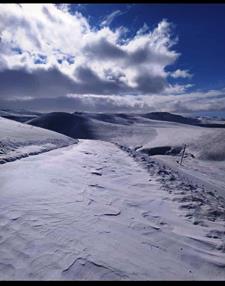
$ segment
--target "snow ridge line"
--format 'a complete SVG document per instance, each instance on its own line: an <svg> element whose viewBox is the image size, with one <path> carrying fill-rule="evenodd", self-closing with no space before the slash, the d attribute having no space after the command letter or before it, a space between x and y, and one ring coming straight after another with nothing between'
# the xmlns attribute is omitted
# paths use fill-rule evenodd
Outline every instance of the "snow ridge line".
<svg viewBox="0 0 225 286"><path fill-rule="evenodd" d="M45 145L45 149L40 149L36 151L22 153L16 154L12 154L12 156L5 157L1 158L0 156L0 164L3 164L11 162L22 159L28 157L41 154L44 153L61 148L69 146L73 144L77 144L79 141L72 143L71 142L63 143L57 146L53 147L47 147L47 149ZM16 149L15 149L11 151L16 151ZM37 144L36 141L35 144Z"/></svg>
<svg viewBox="0 0 225 286"><path fill-rule="evenodd" d="M207 235L208 238L221 239L221 243L218 247L218 249L225 253L225 242L223 238L225 235L225 201L223 197L217 195L217 193L212 191L207 190L202 186L188 182L177 172L171 169L167 166L161 164L153 159L149 156L140 152L125 146L115 143L120 149L128 153L128 155L132 157L146 169L150 175L156 177L156 180L162 184L161 189L168 192L171 196L171 199L178 204L180 210L185 211L184 216L191 222L196 225L208 227L210 223L210 230ZM219 229L216 227L220 225Z"/></svg>

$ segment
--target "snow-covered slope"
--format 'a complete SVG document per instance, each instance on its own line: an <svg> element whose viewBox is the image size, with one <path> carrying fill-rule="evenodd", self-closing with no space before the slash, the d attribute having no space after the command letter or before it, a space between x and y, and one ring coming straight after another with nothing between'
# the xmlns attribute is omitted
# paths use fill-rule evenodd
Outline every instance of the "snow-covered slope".
<svg viewBox="0 0 225 286"><path fill-rule="evenodd" d="M41 127L59 132L60 133L65 134L74 138L95 139L103 140L123 144L129 146L145 145L149 143L152 146L171 145L181 144L187 140L191 140L193 136L196 138L203 134L208 134L212 130L209 128L205 128L188 125L175 122L171 122L155 120L152 120L139 115L119 114L101 114L79 113L72 114L61 112L54 112L40 116L27 122L28 124Z"/></svg>
<svg viewBox="0 0 225 286"><path fill-rule="evenodd" d="M110 143L92 140L82 140L77 144L23 159L0 166L1 195L0 200L0 279L89 280L168 280L172 279L187 280L225 280L224 227L224 217L215 213L225 209L218 198L214 198L202 189L184 184L180 179L151 161L147 168L143 168L144 157L136 161L127 153Z"/></svg>
<svg viewBox="0 0 225 286"><path fill-rule="evenodd" d="M201 184L206 183L208 187L213 185L225 198L225 178L223 174L225 173L225 167L224 163L225 157L225 128L212 128L195 126L199 121L194 121L187 118L165 113L152 113L144 115L132 114L105 114L83 113L68 114L62 113L52 113L30 121L30 124L38 124L46 128L57 128L57 131L66 134L75 138L82 136L81 138L97 139L115 143L138 150L147 154L156 156L164 155L161 160L173 163L171 166L178 168L186 174L185 168L180 167L176 162L180 160L181 152L185 143L187 145L185 157L185 166L189 166L192 177L198 178L202 177ZM67 117L67 123L59 125L55 123L59 121L62 117ZM157 120L150 119L146 117L157 118ZM171 122L165 120L178 121L178 122Z"/></svg>
<svg viewBox="0 0 225 286"><path fill-rule="evenodd" d="M39 128L20 123L15 121L0 117L0 163L2 164L6 162L13 161L17 159L31 155L37 154L51 150L57 148L69 145L77 142L78 141L58 133L52 131Z"/></svg>
<svg viewBox="0 0 225 286"><path fill-rule="evenodd" d="M103 140L111 142L117 143L131 147L143 146L143 148L150 148L168 146L174 147L181 146L184 144L192 145L192 147L201 153L202 142L204 138L213 137L218 143L217 149L223 150L223 145L219 147L224 138L225 130L224 128L211 128L195 126L199 121L194 119L182 117L178 115L174 115L169 113L151 113L142 115L134 114L106 114L84 113L77 113L71 114L63 112L54 112L37 117L27 122L28 124L52 130L70 136L74 138L93 139ZM215 129L222 136L215 135ZM201 139L199 145L197 139ZM156 118L156 120L148 118ZM211 140L208 144L211 145Z"/></svg>
<svg viewBox="0 0 225 286"><path fill-rule="evenodd" d="M155 149L159 150L153 158L166 165L183 175L185 179L195 184L203 185L204 187L213 192L216 192L225 198L225 129L192 127L186 126L188 127L171 128L169 127L162 130L156 138L149 142L138 150L143 153L152 154ZM181 159L182 148L185 143L186 145L185 156L182 165L178 164ZM157 147L167 146L172 147L169 151L165 149L168 152L158 152L163 149ZM177 153L173 152L178 146L179 148Z"/></svg>

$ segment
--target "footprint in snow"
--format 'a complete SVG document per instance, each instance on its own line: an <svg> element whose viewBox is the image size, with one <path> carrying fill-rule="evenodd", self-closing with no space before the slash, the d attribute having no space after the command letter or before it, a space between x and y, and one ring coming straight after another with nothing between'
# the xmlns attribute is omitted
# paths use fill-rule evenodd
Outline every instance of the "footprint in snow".
<svg viewBox="0 0 225 286"><path fill-rule="evenodd" d="M96 184L91 184L88 186L97 188L101 189L104 189L104 187L100 185Z"/></svg>
<svg viewBox="0 0 225 286"><path fill-rule="evenodd" d="M99 171L103 169L103 167L99 167L101 168L96 168L96 171Z"/></svg>
<svg viewBox="0 0 225 286"><path fill-rule="evenodd" d="M96 214L96 216L117 216L121 214L121 211L119 210L108 210L110 211L101 212L103 213Z"/></svg>
<svg viewBox="0 0 225 286"><path fill-rule="evenodd" d="M91 174L98 175L98 176L102 176L102 174L98 172L94 172L96 171L92 172L91 173Z"/></svg>
<svg viewBox="0 0 225 286"><path fill-rule="evenodd" d="M121 210L117 208L107 207L102 207L102 209L101 210L97 210L95 214L95 216L119 216L121 214Z"/></svg>

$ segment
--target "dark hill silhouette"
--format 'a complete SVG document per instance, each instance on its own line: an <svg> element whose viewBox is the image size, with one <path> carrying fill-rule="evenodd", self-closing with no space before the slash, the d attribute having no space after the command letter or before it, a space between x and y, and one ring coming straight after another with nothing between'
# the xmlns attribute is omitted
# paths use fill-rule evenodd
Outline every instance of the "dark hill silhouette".
<svg viewBox="0 0 225 286"><path fill-rule="evenodd" d="M146 118L156 120L167 121L186 124L192 125L196 125L201 124L201 121L197 119L193 118L184 117L180 115L170 113L166 112L150 112L152 113L143 114L142 116Z"/></svg>
<svg viewBox="0 0 225 286"><path fill-rule="evenodd" d="M173 122L185 124L198 126L202 127L217 128L225 128L225 124L213 123L204 123L200 120L195 118L186 117L176 114L174 114L166 112L153 112L149 113L143 114L141 116L149 119L156 120Z"/></svg>
<svg viewBox="0 0 225 286"><path fill-rule="evenodd" d="M92 131L90 126L89 125L89 119L85 118L80 115L71 114L63 112L52 112L27 121L28 124L40 127L61 133L65 135L69 136L73 138L88 139L94 139Z"/></svg>

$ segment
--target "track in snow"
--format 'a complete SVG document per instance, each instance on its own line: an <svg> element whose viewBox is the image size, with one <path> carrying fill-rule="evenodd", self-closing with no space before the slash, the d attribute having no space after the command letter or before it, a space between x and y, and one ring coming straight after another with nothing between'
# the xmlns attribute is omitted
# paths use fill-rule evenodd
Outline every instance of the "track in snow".
<svg viewBox="0 0 225 286"><path fill-rule="evenodd" d="M0 204L0 279L50 279L115 280L126 279L130 280L151 279L165 280L172 279L225 279L225 258L224 251L218 248L215 239L204 236L204 229L197 225L190 224L182 215L177 203L173 201L163 189L159 177L155 176L150 177L148 172L142 166L113 144L100 141L81 140L79 144L51 151L43 154L2 165L0 172L1 189Z"/></svg>

